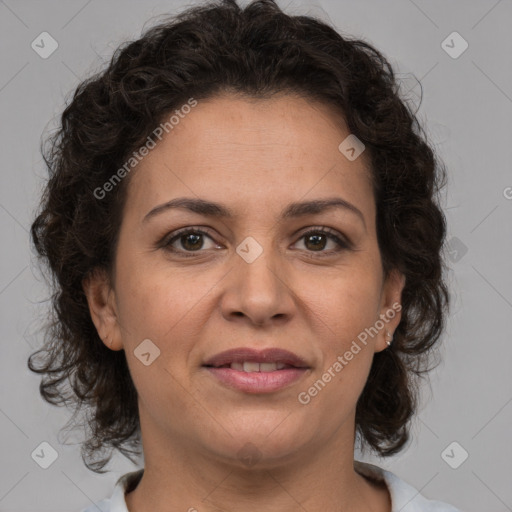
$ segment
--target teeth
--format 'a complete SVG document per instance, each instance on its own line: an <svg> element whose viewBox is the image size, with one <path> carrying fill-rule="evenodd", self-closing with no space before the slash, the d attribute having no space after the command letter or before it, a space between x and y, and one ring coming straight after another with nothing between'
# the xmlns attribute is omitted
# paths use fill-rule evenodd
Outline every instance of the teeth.
<svg viewBox="0 0 512 512"><path fill-rule="evenodd" d="M231 363L230 368L238 371L253 372L271 372L282 369L289 366L283 363L260 363L247 361L242 363L238 362Z"/></svg>
<svg viewBox="0 0 512 512"><path fill-rule="evenodd" d="M260 367L259 363L251 362L244 362L243 365L243 370L246 372L258 372L260 371Z"/></svg>
<svg viewBox="0 0 512 512"><path fill-rule="evenodd" d="M260 363L260 371L263 372L271 372L276 370L277 368L277 364L275 363Z"/></svg>

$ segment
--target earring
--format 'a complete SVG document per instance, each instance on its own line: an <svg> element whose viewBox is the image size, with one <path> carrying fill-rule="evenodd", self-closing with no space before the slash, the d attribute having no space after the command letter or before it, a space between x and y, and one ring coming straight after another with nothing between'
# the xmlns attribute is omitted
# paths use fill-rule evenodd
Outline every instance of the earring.
<svg viewBox="0 0 512 512"><path fill-rule="evenodd" d="M390 332L386 330L386 337L387 337L390 339L386 340L386 342L389 348L390 345L391 346L393 340L393 336Z"/></svg>

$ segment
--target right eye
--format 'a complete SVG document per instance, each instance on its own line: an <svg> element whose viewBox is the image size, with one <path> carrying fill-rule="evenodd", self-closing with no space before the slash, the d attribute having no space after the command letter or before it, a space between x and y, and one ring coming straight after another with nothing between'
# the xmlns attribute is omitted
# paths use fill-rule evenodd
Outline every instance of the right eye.
<svg viewBox="0 0 512 512"><path fill-rule="evenodd" d="M172 233L171 234L171 238L167 238L167 240L162 243L162 247L167 251L187 257L193 256L193 253L202 252L201 250L204 245L203 237L206 237L213 241L212 236L205 230L198 228L184 228ZM180 244L181 248L174 247L176 243ZM217 249L220 246L216 245Z"/></svg>

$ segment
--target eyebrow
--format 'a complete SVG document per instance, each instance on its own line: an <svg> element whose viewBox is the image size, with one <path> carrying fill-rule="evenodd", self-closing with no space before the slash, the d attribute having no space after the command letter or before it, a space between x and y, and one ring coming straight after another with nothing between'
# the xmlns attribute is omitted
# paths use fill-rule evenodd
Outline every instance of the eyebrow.
<svg viewBox="0 0 512 512"><path fill-rule="evenodd" d="M176 198L155 207L146 214L143 220L145 222L159 213L173 209L183 209L209 217L213 217L231 219L235 218L234 212L226 206L219 203L197 198L190 198L183 197ZM281 213L281 218L286 219L309 215L319 214L334 209L342 209L356 214L362 221L366 230L366 224L365 219L361 211L351 203L339 197L334 197L330 198L301 202L295 202L288 204Z"/></svg>

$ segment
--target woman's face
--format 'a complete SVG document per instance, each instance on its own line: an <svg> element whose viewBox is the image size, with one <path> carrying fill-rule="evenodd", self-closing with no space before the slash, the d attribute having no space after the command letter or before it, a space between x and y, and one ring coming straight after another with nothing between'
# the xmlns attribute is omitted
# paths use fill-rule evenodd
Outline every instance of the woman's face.
<svg viewBox="0 0 512 512"><path fill-rule="evenodd" d="M247 463L246 456L271 465L330 446L335 438L352 443L356 402L366 381L374 353L386 349L385 330L394 331L401 317L396 309L404 282L398 274L384 282L376 231L376 212L365 153L351 161L337 148L349 134L338 114L328 107L291 96L255 101L226 96L199 102L132 171L118 244L113 288L98 280L88 293L92 315L99 332L113 350L124 349L138 395L144 447L168 445L219 459ZM237 367L215 370L204 365L217 354L235 348L288 350L304 361L303 368L284 368L272 375L273 365ZM154 209L178 198L215 203L233 216L217 216L215 207L201 213L183 207ZM305 211L282 215L291 205L331 199L342 200L352 205ZM389 320L377 332L364 330L375 326L381 314ZM193 232L174 236L185 227ZM247 363L257 356L244 355ZM264 370L257 375L249 371Z"/></svg>

